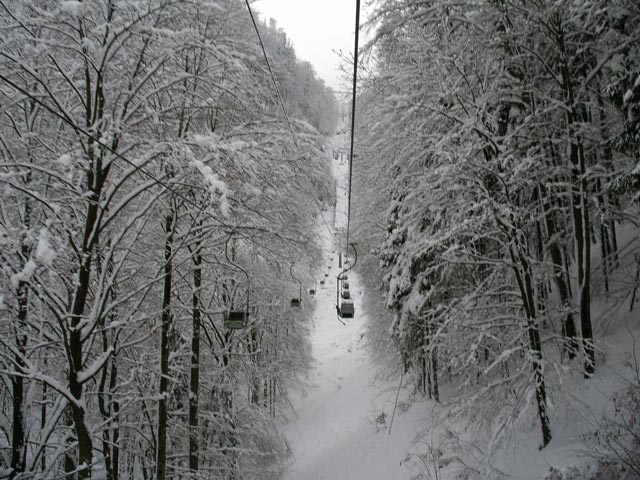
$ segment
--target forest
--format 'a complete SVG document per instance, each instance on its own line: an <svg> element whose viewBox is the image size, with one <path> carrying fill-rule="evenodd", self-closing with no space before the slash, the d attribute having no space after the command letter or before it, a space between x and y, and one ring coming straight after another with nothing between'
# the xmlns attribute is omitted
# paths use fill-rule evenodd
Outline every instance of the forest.
<svg viewBox="0 0 640 480"><path fill-rule="evenodd" d="M297 279L306 279L320 250L313 236L322 206L331 204L334 190L321 140L335 129L337 100L308 62L299 61L285 33L274 23L259 22L259 40L245 3L233 0L139 1L7 0L0 3L0 473L1 478L157 478L275 478L288 449L275 424L276 409L286 402L287 389L309 361L304 323L296 320L310 314L306 304L296 313L284 307L298 291ZM249 328L230 328L234 319ZM271 61L266 65L262 42Z"/></svg>
<svg viewBox="0 0 640 480"><path fill-rule="evenodd" d="M360 260L368 285L366 307L371 317L370 336L384 362L408 375L416 390L448 405L451 416L484 430L485 459L512 440L515 431L528 419L537 423L541 450L553 440L556 422L570 411L588 411L575 392L599 374L609 348L602 337L617 328L625 328L622 316L638 321L636 294L640 272L640 3L629 0L533 1L496 0L473 2L403 0L380 0L368 24L375 29L363 53L367 54L359 87L354 178L356 235L361 251L369 253ZM627 370L616 372L624 385L610 396L616 412L594 430L594 463L615 463L619 469L640 476L639 452L640 370L635 352ZM596 478L620 478L611 470ZM486 473L479 478L502 478L496 473Z"/></svg>
<svg viewBox="0 0 640 480"><path fill-rule="evenodd" d="M349 128L338 119L345 108L309 63L298 58L287 34L275 22L253 17L249 0L0 0L0 479L280 479L292 454L281 423L292 414L291 392L300 388L314 361L310 346L314 301L302 301L302 285L312 284L325 257L322 242L338 199L327 139ZM545 480L629 480L640 478L640 369L637 289L640 281L640 4L634 0L371 0L359 56L353 150L346 217L358 256L352 284L364 284L355 317L366 318L366 344L383 377L396 379L420 409L425 399L440 407L446 432L428 431L432 442L417 457L425 466L421 478L506 479L496 460L526 430L535 431L538 452L557 448L569 421L582 422L589 469L551 467ZM356 55L343 54L344 72L351 72ZM450 478L439 472L455 466Z"/></svg>

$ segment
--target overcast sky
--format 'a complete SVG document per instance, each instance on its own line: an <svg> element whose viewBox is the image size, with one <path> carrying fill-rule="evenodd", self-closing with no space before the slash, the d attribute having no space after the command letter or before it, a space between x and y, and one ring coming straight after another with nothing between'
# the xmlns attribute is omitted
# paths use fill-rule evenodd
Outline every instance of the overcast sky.
<svg viewBox="0 0 640 480"><path fill-rule="evenodd" d="M274 18L279 26L284 30L294 47L298 58L308 61L313 65L318 75L331 87L337 92L344 87L340 79L338 55L334 51L341 50L347 54L351 53L354 47L355 13L356 0L257 0L252 5L262 19ZM361 13L361 23L365 16Z"/></svg>

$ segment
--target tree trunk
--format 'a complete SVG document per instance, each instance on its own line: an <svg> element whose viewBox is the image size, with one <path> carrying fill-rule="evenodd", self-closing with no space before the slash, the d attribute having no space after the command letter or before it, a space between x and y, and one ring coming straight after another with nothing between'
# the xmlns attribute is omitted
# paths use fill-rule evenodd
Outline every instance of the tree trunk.
<svg viewBox="0 0 640 480"><path fill-rule="evenodd" d="M112 434L111 470L112 472L113 480L119 480L119 432L120 434L119 425L119 401L113 397L115 390L118 372L117 365L117 359L115 355L112 359L112 364L110 380L110 391L112 395L112 417L115 424L111 429L113 433Z"/></svg>
<svg viewBox="0 0 640 480"><path fill-rule="evenodd" d="M608 230L610 234L610 242L612 250L612 254L610 257L611 266L616 267L619 265L618 246L616 229L615 225L615 221L612 217L609 220ZM611 200L609 204L612 204Z"/></svg>
<svg viewBox="0 0 640 480"><path fill-rule="evenodd" d="M20 375L13 375L11 379L13 396L12 403L12 430L11 473L10 478L14 478L25 471L26 463L25 403L24 392L24 378ZM15 359L16 370L22 375L26 366L23 360L26 354L27 336L26 330L27 326L29 285L26 281L19 281L16 292L17 302L17 322L15 328L15 345L17 352ZM31 227L31 206L29 198L25 198L22 225L25 232ZM31 250L25 234L22 239L19 255L22 263L27 264ZM25 176L25 184L29 184L31 180L31 174L29 170Z"/></svg>
<svg viewBox="0 0 640 480"><path fill-rule="evenodd" d="M546 196L546 188L540 184L540 190L543 197L543 204L545 212L545 223L549 240L548 245L549 251L553 265L554 274L553 276L562 306L566 311L563 321L564 348L570 359L574 358L577 352L578 345L576 329L572 311L571 300L571 292L565 280L565 270L560 247L556 239L558 234L557 223L551 211L551 205Z"/></svg>
<svg viewBox="0 0 640 480"><path fill-rule="evenodd" d="M515 275L523 299L529 340L529 345L535 382L536 399L543 440L540 448L545 448L552 438L546 408L546 391L543 368L543 360L540 336L536 319L535 298L530 265L525 255L522 251L523 245L518 244L517 238L513 238L509 250Z"/></svg>
<svg viewBox="0 0 640 480"><path fill-rule="evenodd" d="M78 477L74 473L76 469L76 465L74 459L71 454L69 450L66 450L64 456L64 462L65 479L74 479ZM65 408L64 415L64 422L66 427L68 427L68 431L67 438L65 438L65 443L68 444L74 443L77 440L73 436L72 430L73 424L73 420L71 412L71 408L69 405Z"/></svg>
<svg viewBox="0 0 640 480"><path fill-rule="evenodd" d="M105 427L102 433L102 452L104 460L107 480L117 480L118 476L117 451L118 447L117 442L119 434L118 420L116 408L117 402L114 398L114 392L117 381L117 374L116 353L110 359L111 369L106 364L100 376L99 386L97 394L98 406ZM105 323L103 315L99 322L101 332L102 350L105 354L110 348L109 335ZM103 269L103 255L98 244L96 248L97 252L96 269L100 277ZM116 285L111 283L108 287L111 300L114 304L117 299ZM113 273L113 263L110 258L106 264L108 276L112 279ZM108 319L113 323L117 320L117 312L112 308ZM115 343L111 346L115 349Z"/></svg>
<svg viewBox="0 0 640 480"><path fill-rule="evenodd" d="M40 429L43 432L46 426L47 412L47 384L43 382L42 385L41 408ZM42 473L46 470L47 464L46 446L43 441L41 456L40 461L41 466L40 467Z"/></svg>
<svg viewBox="0 0 640 480"><path fill-rule="evenodd" d="M97 222L99 201L102 182L98 181L97 186L93 180L93 173L89 171L87 184L93 186L96 190L91 193L88 205L83 236L81 264L78 273L77 286L73 300L72 305L68 344L70 362L69 364L68 381L69 389L75 401L70 403L70 406L78 443L78 479L91 479L91 465L93 453L93 447L91 435L87 426L85 414L86 404L83 398L83 386L78 380L77 375L83 368L83 341L81 324L83 317L87 298L89 294L92 264L92 256L94 247L98 240L98 235L96 227ZM99 165L95 171L100 172Z"/></svg>
<svg viewBox="0 0 640 480"><path fill-rule="evenodd" d="M196 242L195 250L192 254L193 270L192 313L191 369L190 374L189 416L188 420L189 426L189 468L192 476L195 477L199 468L198 449L198 402L199 390L200 336L201 309L200 305L202 268L201 241Z"/></svg>
<svg viewBox="0 0 640 480"><path fill-rule="evenodd" d="M431 383L432 387L433 397L436 402L440 401L439 397L438 374L437 354L437 350L435 346L433 346L431 352L430 357L430 361Z"/></svg>
<svg viewBox="0 0 640 480"><path fill-rule="evenodd" d="M590 377L595 368L595 359L590 309L590 261L591 251L589 215L586 193L587 183L585 177L586 169L583 149L581 143L572 142L570 146L570 157L572 165L571 171L572 177L572 208L574 224L574 236L576 244L577 283L583 347L585 355L585 377Z"/></svg>
<svg viewBox="0 0 640 480"><path fill-rule="evenodd" d="M164 272L162 314L160 362L160 381L159 390L160 398L158 408L157 443L156 472L156 480L165 480L166 476L167 425L168 420L169 378L170 331L172 319L171 304L173 239L176 217L175 209L173 203L165 219Z"/></svg>
<svg viewBox="0 0 640 480"><path fill-rule="evenodd" d="M11 473L10 478L14 478L25 471L26 449L25 426L24 409L25 409L24 386L24 378L20 375L13 375L11 379L13 393L12 406L12 430ZM26 348L27 338L25 329L28 310L28 286L26 282L20 280L17 290L18 314L15 337L15 345L18 352L15 359L17 370L19 371L25 368L23 358L26 352ZM27 245L23 245L22 249L23 253Z"/></svg>
<svg viewBox="0 0 640 480"><path fill-rule="evenodd" d="M601 257L604 286L605 293L609 293L609 265L610 261L609 256L611 252L610 250L610 246L608 242L608 234L606 225L603 221L600 225L600 235Z"/></svg>
<svg viewBox="0 0 640 480"><path fill-rule="evenodd" d="M578 131L580 117L577 110L571 75L566 59L568 55L565 48L562 28L559 28L558 45L564 61L561 65L562 81L570 149L569 157L570 163L571 189L571 197L574 232L574 238L576 245L576 258L578 297L581 324L583 348L585 355L585 377L590 377L595 368L595 359L591 321L590 298L590 258L591 252L589 212L587 195L586 162L582 141Z"/></svg>

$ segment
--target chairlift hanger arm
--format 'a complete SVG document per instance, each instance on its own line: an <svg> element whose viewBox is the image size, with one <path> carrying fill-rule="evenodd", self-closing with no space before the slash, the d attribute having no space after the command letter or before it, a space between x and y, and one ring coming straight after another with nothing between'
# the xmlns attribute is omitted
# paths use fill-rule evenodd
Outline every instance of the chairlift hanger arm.
<svg viewBox="0 0 640 480"><path fill-rule="evenodd" d="M229 242L233 236L235 232L233 230L229 235L225 243L225 256L229 264L230 264L240 271L243 272L247 279L248 282L249 280L249 275L247 271L242 267L230 259L228 252L228 248Z"/></svg>
<svg viewBox="0 0 640 480"><path fill-rule="evenodd" d="M343 268L342 272L338 275L338 280L341 280L343 276L344 275L353 269L357 263L358 256L356 246L355 248L355 243L352 242L348 244L353 248L354 252L354 262L352 263L349 262L349 267L347 268Z"/></svg>
<svg viewBox="0 0 640 480"><path fill-rule="evenodd" d="M246 277L247 281L247 296L246 313L247 317L249 315L250 301L250 296L251 286L250 277L247 271L239 265L234 262L229 258L228 251L228 246L231 239L235 231L231 231L225 243L225 256L228 262L235 267L240 271L243 272Z"/></svg>
<svg viewBox="0 0 640 480"><path fill-rule="evenodd" d="M299 283L299 293L298 300L301 301L302 297L302 282L297 278L293 275L293 269L294 263L291 263L290 268L290 273L291 277Z"/></svg>

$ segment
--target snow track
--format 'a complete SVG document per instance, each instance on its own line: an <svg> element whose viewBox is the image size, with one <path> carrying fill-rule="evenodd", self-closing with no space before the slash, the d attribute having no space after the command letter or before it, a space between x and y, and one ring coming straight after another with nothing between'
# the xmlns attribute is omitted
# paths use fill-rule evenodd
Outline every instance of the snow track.
<svg viewBox="0 0 640 480"><path fill-rule="evenodd" d="M412 473L403 465L419 424L416 408L395 417L393 428L394 434L389 436L387 427L393 410L397 385L375 384L375 368L366 351L364 335L367 319L362 313L362 293L358 274L349 272L350 291L355 305L355 317L338 320L335 307L336 293L336 277L338 273L338 249L325 227L324 232L324 273L333 255L333 262L325 285L318 288L311 337L315 365L310 377L312 385L307 395L291 399L297 415L283 428L294 455L283 478L290 480L351 479L384 480L412 478ZM337 183L338 199L336 211L336 227L346 227L346 197L344 188L347 178L347 166L333 161Z"/></svg>

